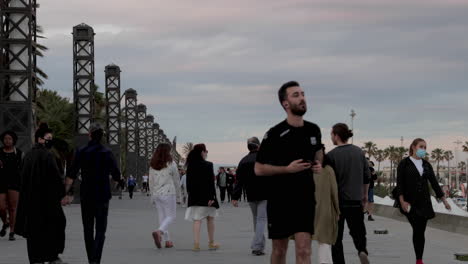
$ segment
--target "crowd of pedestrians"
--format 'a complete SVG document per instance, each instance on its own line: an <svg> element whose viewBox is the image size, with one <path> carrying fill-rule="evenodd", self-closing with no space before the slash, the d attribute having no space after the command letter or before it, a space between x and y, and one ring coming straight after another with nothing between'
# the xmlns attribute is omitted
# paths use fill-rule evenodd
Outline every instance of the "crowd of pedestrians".
<svg viewBox="0 0 468 264"><path fill-rule="evenodd" d="M369 222L373 221L374 183L377 179L373 162L366 158L361 148L349 143L354 134L345 123L336 123L329 134L335 148L326 153L320 126L303 119L308 107L305 94L299 83L292 81L282 85L278 92L278 100L288 117L267 131L262 141L255 137L247 139L248 152L235 169L220 167L216 176L213 163L208 161L208 148L203 144L196 144L188 155L185 164L181 166L174 161L170 144L159 144L152 156L148 173L142 177L142 191L148 195L155 207L159 220L151 232L156 249L176 247L171 235L171 227L177 216L177 203L186 208L184 219L193 223L193 251L200 251L202 222L206 222L208 235L207 248L214 251L222 247L215 241L215 219L219 214L220 203L228 202L237 208L242 199L247 200L252 213L253 231L251 253L256 256L265 256L266 239L265 232L272 241L271 264L285 264L290 240L294 242L296 263L311 264L313 239L319 243L318 254L320 264L344 264L343 232L346 222L356 250L356 257L362 264L370 263L366 234L365 213ZM43 124L35 133L35 145L25 154L16 147L18 137L13 131L5 131L0 137L3 146L0 150L0 217L3 223L0 232L0 237L4 237L9 229L9 240L15 240L15 234L26 238L29 263L64 263L60 257L64 253L66 218L62 207L72 203L74 181L80 176L80 202L85 248L89 264L101 263L107 228L111 190L110 176L122 190L126 186L132 200L137 183L135 177L123 178L112 152L102 144L104 129L95 122L89 128L89 143L77 149L65 173L62 163L51 150L53 146L53 131ZM392 191L396 206L406 216L413 230L413 243L417 264L422 264L427 221L435 217L430 197L429 184L448 210L449 205L437 181L431 164L425 160L427 143L422 139L417 139L411 144L409 156L401 161L398 167L397 187Z"/></svg>

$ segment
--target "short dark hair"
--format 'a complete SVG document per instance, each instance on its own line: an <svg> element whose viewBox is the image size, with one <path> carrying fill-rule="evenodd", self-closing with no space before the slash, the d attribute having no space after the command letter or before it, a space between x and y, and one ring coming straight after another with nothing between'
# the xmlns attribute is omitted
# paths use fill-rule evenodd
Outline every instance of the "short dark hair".
<svg viewBox="0 0 468 264"><path fill-rule="evenodd" d="M99 130L92 131L90 134L90 136L93 141L101 141L104 135L104 131L101 129L97 129Z"/></svg>
<svg viewBox="0 0 468 264"><path fill-rule="evenodd" d="M16 133L13 131L10 130L6 131L0 135L0 140L3 144L4 143L4 139L6 135L8 135L12 137L13 141L13 145L17 145L16 144L18 140L18 137Z"/></svg>
<svg viewBox="0 0 468 264"><path fill-rule="evenodd" d="M349 138L353 137L354 135L352 131L352 130L349 129L348 125L347 125L343 123L338 123L333 126L332 131L333 134L338 135L343 142L347 142Z"/></svg>
<svg viewBox="0 0 468 264"><path fill-rule="evenodd" d="M280 104L287 99L287 89L293 87L300 86L300 84L298 82L294 81L290 81L288 82L283 84L280 88L278 92L278 98L280 102Z"/></svg>

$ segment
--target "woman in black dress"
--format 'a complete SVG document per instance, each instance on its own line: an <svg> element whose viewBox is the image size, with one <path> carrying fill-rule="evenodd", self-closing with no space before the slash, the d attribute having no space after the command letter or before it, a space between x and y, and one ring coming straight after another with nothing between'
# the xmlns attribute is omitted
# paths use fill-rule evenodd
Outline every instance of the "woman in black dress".
<svg viewBox="0 0 468 264"><path fill-rule="evenodd" d="M407 218L413 229L413 243L416 256L416 264L423 264L423 256L425 241L425 231L428 220L435 217L435 213L431 201L431 196L428 184L429 181L435 193L437 198L442 200L446 208L449 210L451 209L440 187L430 163L424 159L426 156L426 151L427 145L425 140L419 138L414 140L410 147L409 156L401 161L398 167L397 181L397 185L393 192L394 197L397 203L396 205Z"/></svg>
<svg viewBox="0 0 468 264"><path fill-rule="evenodd" d="M193 221L194 243L194 251L200 251L200 235L201 223L203 219L207 219L207 225L209 241L208 248L211 250L215 250L219 248L219 245L214 242L214 232L215 228L214 219L217 215L217 209L219 209L219 205L217 200L214 180L215 180L213 165L213 163L206 161L208 152L204 144L197 144L187 157L187 173L186 180L188 195L188 207L186 212L185 219L189 221Z"/></svg>
<svg viewBox="0 0 468 264"><path fill-rule="evenodd" d="M15 146L18 139L17 135L12 131L6 131L0 136L0 140L4 146L0 150L0 216L3 222L2 228L0 231L0 237L6 236L6 229L10 228L9 240L11 241L15 240L15 235L14 231L16 216L16 211L18 202L20 183L20 170L23 153L17 148Z"/></svg>

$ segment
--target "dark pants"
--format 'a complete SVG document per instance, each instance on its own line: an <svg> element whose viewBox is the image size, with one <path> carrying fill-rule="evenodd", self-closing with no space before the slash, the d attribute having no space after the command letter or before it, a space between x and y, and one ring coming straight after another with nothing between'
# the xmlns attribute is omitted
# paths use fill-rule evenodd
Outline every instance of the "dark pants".
<svg viewBox="0 0 468 264"><path fill-rule="evenodd" d="M133 198L133 194L135 186L128 186L129 195L131 199Z"/></svg>
<svg viewBox="0 0 468 264"><path fill-rule="evenodd" d="M232 196L231 198L233 192L233 188L232 186L228 186L227 189L228 202L230 202L232 198Z"/></svg>
<svg viewBox="0 0 468 264"><path fill-rule="evenodd" d="M427 224L427 219L424 217L418 216L415 214L409 214L411 215L407 215L408 220L412 227L413 231L413 237L412 237L414 249L416 257L417 260L422 259L423 259L423 256L425 244L425 232Z"/></svg>
<svg viewBox="0 0 468 264"><path fill-rule="evenodd" d="M227 187L223 187L219 186L220 194L220 198L221 202L224 202L225 200Z"/></svg>
<svg viewBox="0 0 468 264"><path fill-rule="evenodd" d="M333 260L334 264L344 264L345 260L343 250L343 241L344 225L346 220L352 238L356 249L357 249L358 253L363 252L368 253L366 247L367 242L366 237L366 230L364 222L364 217L363 210L362 206L356 205L353 207L340 207L341 213L340 218L338 224L338 233L337 240L335 244L332 248L332 252Z"/></svg>
<svg viewBox="0 0 468 264"><path fill-rule="evenodd" d="M84 231L84 235L86 250L89 262L93 262L100 263L102 255L103 248L105 240L105 236L107 225L107 221L109 205L109 202L99 202L81 201L82 218ZM94 234L94 229L96 231Z"/></svg>

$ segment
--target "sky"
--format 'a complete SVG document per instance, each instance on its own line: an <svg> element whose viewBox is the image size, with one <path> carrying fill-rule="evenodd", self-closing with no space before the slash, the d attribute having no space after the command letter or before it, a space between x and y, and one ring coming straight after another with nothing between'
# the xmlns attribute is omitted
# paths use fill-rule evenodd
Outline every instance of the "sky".
<svg viewBox="0 0 468 264"><path fill-rule="evenodd" d="M77 1L41 0L37 16L38 24L44 28L46 39L40 41L50 49L38 63L49 76L44 88L58 91L63 96L72 98L72 27L83 22L95 29L95 50L96 82L104 91L104 66L114 63L121 67L122 91L133 87L138 93L138 103L145 104L169 137L177 137L179 147L186 142L206 143L209 150L209 160L219 164L236 164L247 153L246 138L253 136L262 137L269 128L285 119L285 114L277 99L277 91L282 84L291 80L297 80L306 93L308 111L304 118L319 125L328 148L332 148L329 136L330 128L337 122L351 123L350 112L353 108L357 114L354 123L355 136L354 143L361 146L364 141L374 141L381 149L391 145L400 146L402 136L406 147L416 136L427 139L429 150L438 147L455 151L455 140L468 141L468 1L454 0L206 0L147 1L83 0ZM460 153L459 159L467 160L468 156Z"/></svg>

